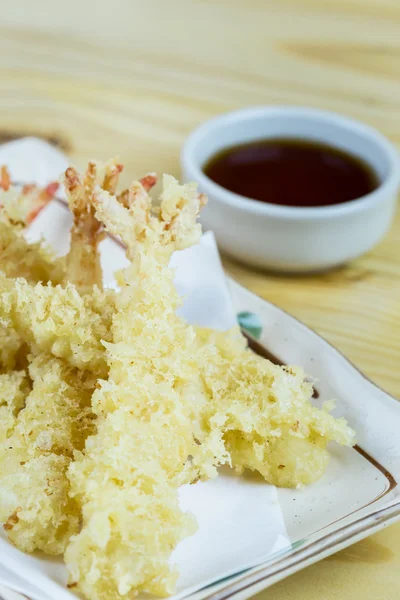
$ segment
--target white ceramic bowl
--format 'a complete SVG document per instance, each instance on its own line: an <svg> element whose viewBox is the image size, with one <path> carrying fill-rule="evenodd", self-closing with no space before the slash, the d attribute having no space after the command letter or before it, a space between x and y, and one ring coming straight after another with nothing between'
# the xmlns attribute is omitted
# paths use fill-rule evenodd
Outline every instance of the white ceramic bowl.
<svg viewBox="0 0 400 600"><path fill-rule="evenodd" d="M399 183L399 157L393 145L377 131L357 121L332 113L306 108L278 106L266 106L246 109L220 116L203 124L190 135L183 147L181 159L184 180L198 181L201 191L208 195L209 203L203 212L202 221L205 228L214 230L221 250L246 263L276 270L295 272L319 271L339 265L361 255L378 243L388 230L394 214ZM259 202L231 192L215 183L203 173L202 166L218 151L238 144L273 137L296 137L325 142L359 157L371 165L379 177L380 185L375 191L361 198L337 205L317 207L288 207Z"/></svg>

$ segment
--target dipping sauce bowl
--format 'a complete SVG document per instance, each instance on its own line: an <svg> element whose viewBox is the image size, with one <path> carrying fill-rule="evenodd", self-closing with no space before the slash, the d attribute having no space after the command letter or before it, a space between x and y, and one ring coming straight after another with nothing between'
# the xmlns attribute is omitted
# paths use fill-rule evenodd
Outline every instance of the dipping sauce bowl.
<svg viewBox="0 0 400 600"><path fill-rule="evenodd" d="M394 146L379 132L357 121L336 114L309 108L278 106L267 106L250 108L223 115L206 122L190 134L182 149L181 160L183 179L197 181L201 191L208 195L210 201L203 211L201 219L205 229L214 230L220 249L247 264L278 271L295 272L315 272L338 266L367 252L381 240L390 226L394 215L400 175L399 156ZM322 197L320 206L293 206L274 204L237 194L216 183L204 173L204 169L211 159L222 151L242 144L277 138L297 139L325 144L358 158L369 166L377 176L378 183L375 189L366 195L338 204L326 206ZM268 179L264 182L267 190Z"/></svg>

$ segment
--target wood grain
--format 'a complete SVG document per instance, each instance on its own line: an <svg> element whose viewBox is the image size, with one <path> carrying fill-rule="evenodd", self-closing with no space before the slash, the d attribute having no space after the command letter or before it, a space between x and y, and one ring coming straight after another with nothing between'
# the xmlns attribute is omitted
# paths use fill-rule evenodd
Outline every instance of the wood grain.
<svg viewBox="0 0 400 600"><path fill-rule="evenodd" d="M0 140L29 133L51 139L70 153L72 161L81 167L92 156L103 160L117 153L126 164L125 181L150 169L179 175L179 151L186 136L199 122L225 111L256 104L297 104L333 110L361 119L400 144L400 3L396 0L168 0L117 0L107 3L72 0L65 4L46 0L13 0L3 12L0 24ZM244 285L303 320L343 351L368 376L393 395L400 396L400 213L390 233L379 246L367 255L338 270L312 277L285 277L253 271L225 258L225 268ZM387 561L372 568L368 561L343 561L343 556L318 564L263 594L270 600L362 599L393 599L400 588L399 527L380 533L376 538L386 549ZM382 588L380 579L383 572L390 587Z"/></svg>

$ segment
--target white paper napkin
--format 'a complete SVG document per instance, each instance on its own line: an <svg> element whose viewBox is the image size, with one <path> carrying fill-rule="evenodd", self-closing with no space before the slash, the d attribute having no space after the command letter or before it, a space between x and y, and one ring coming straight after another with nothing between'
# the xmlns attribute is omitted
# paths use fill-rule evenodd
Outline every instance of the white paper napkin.
<svg viewBox="0 0 400 600"><path fill-rule="evenodd" d="M196 515L199 525L198 533L181 543L173 554L172 560L178 564L180 575L176 599L185 597L214 582L264 562L274 553L290 546L275 488L251 477L236 477L227 468L216 480L183 487L180 491L181 507ZM175 254L171 265L176 269L175 284L185 300L180 314L191 323L222 330L226 330L235 323L235 316L213 234L207 232L198 245ZM25 592L34 600L72 600L76 596L65 588L66 570L61 560L55 560L43 555L27 556L11 546L3 533L0 542L0 582ZM44 184L57 178L68 162L65 156L44 142L30 138L1 146L0 151L0 164L8 164L13 178L23 182L34 181ZM29 238L37 239L43 236L60 253L65 253L68 247L71 218L65 207L54 201L39 216L30 228ZM112 284L112 272L127 263L123 249L109 239L102 243L102 262L106 283Z"/></svg>

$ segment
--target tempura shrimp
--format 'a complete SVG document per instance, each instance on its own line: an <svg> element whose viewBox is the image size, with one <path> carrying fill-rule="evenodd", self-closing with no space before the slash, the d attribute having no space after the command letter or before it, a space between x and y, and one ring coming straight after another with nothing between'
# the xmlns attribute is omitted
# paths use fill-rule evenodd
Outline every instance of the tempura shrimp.
<svg viewBox="0 0 400 600"><path fill-rule="evenodd" d="M30 224L40 212L54 197L59 186L59 182L52 182L44 187L40 187L35 184L25 184L21 188L12 186L10 174L6 166L2 166L0 170L0 220L12 226L23 228Z"/></svg>
<svg viewBox="0 0 400 600"><path fill-rule="evenodd" d="M110 371L107 381L99 381L92 399L93 412L97 415L97 434L87 439L85 450L70 467L71 494L82 506L82 527L80 532L71 538L65 557L70 576L70 585L94 600L132 597L140 591L158 595L173 593L177 572L169 563L171 552L181 539L195 531L194 519L179 508L178 489L181 484L193 480L189 457L196 451L191 422L193 399L191 383L197 377L198 366L194 357L195 332L175 314L180 301L173 284L173 272L167 267L172 252L198 240L201 232L195 218L202 204L194 186L181 186L172 178L165 178L160 212L155 213L142 183L137 181L130 188L130 209L123 207L116 197L98 189L93 198L97 216L111 233L120 235L128 248L127 255L134 261L123 274L111 328L114 342L106 345Z"/></svg>
<svg viewBox="0 0 400 600"><path fill-rule="evenodd" d="M66 258L67 270L65 280L75 284L82 293L88 292L95 286L102 287L102 273L100 260L99 245L104 237L103 226L96 218L91 200L94 190L102 170L104 174L101 188L111 193L115 192L120 174L124 166L111 159L102 169L94 161L90 161L83 179L81 179L76 169L70 166L65 173L65 185L70 209L73 215L73 222L71 233L70 249Z"/></svg>

